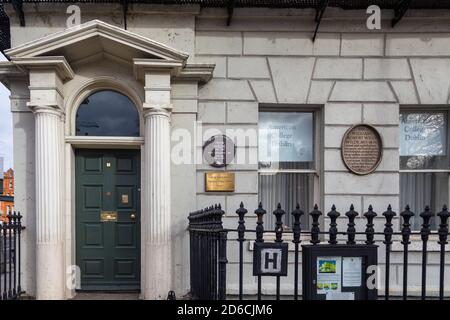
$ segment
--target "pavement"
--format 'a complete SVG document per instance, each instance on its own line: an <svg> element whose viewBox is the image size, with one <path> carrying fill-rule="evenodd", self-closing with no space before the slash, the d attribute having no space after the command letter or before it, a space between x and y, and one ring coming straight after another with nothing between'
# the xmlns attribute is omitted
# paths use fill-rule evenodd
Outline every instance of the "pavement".
<svg viewBox="0 0 450 320"><path fill-rule="evenodd" d="M93 292L80 292L76 294L76 296L71 300L139 300L139 293L115 293Z"/></svg>

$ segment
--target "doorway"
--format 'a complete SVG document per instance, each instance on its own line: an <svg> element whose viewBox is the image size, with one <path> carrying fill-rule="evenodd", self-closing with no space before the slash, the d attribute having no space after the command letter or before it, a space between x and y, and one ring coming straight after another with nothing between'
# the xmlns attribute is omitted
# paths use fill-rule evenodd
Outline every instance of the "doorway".
<svg viewBox="0 0 450 320"><path fill-rule="evenodd" d="M90 291L138 291L140 287L140 152L136 150L92 150L78 149L75 156L76 166L76 262L81 272L81 290Z"/></svg>

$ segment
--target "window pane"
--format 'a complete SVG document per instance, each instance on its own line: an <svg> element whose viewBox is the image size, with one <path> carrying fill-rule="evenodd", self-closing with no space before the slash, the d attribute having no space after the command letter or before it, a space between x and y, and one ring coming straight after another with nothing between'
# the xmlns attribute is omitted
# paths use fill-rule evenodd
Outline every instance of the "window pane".
<svg viewBox="0 0 450 320"><path fill-rule="evenodd" d="M280 202L283 209L287 212L283 219L285 225L291 227L293 219L291 213L295 209L297 202L305 213L302 217L301 221L303 228L308 226L308 214L312 208L314 184L314 174L290 173L279 173L275 174L260 174L259 179L259 199L262 203L264 208L268 212L265 216L265 230L274 230L276 219L272 213Z"/></svg>
<svg viewBox="0 0 450 320"><path fill-rule="evenodd" d="M76 119L76 136L139 136L139 114L133 102L126 96L118 92L107 90L103 90L95 93L86 98L80 106L77 112Z"/></svg>
<svg viewBox="0 0 450 320"><path fill-rule="evenodd" d="M409 205L411 209L416 215L411 221L413 230L420 230L423 220L418 216L424 209L426 205L430 205L431 211L435 214L440 211L443 205L448 203L448 194L449 190L448 185L448 173L436 173L429 172L425 173L400 173L400 200L401 208L405 208L406 205ZM431 221L432 228L436 229L439 222L434 216Z"/></svg>
<svg viewBox="0 0 450 320"><path fill-rule="evenodd" d="M448 169L447 143L447 113L441 112L429 112L425 113L411 112L402 112L400 115L400 169L406 170L421 169Z"/></svg>
<svg viewBox="0 0 450 320"><path fill-rule="evenodd" d="M260 168L307 169L312 168L314 159L314 149L313 145L314 137L313 112L259 112L259 131L258 152Z"/></svg>

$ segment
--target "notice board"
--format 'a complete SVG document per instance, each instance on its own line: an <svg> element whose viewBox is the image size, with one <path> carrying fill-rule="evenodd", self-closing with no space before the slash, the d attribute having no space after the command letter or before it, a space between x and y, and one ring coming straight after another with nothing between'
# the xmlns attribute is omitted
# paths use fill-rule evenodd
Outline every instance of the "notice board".
<svg viewBox="0 0 450 320"><path fill-rule="evenodd" d="M365 244L343 245L317 244L319 245L302 245L302 250L303 296L303 300L372 300L377 299L377 291L376 286L371 285L376 283L377 252L378 246Z"/></svg>

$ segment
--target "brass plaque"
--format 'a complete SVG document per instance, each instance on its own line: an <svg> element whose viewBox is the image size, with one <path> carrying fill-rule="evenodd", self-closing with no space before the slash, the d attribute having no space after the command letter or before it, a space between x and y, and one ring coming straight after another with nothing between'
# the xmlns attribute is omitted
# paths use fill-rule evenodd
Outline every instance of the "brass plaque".
<svg viewBox="0 0 450 320"><path fill-rule="evenodd" d="M381 136L375 128L369 125L363 124L352 126L345 134L342 141L341 151L343 162L348 169L355 174L360 175L365 175L374 172L380 163L382 158L382 152L383 150Z"/></svg>
<svg viewBox="0 0 450 320"><path fill-rule="evenodd" d="M231 172L205 172L205 186L206 192L234 192L235 188L235 174Z"/></svg>
<svg viewBox="0 0 450 320"><path fill-rule="evenodd" d="M101 222L107 222L109 221L116 222L118 217L117 212L118 211L102 211L101 214L100 218Z"/></svg>
<svg viewBox="0 0 450 320"><path fill-rule="evenodd" d="M122 204L128 204L129 202L129 197L126 193L125 195L121 195L121 200Z"/></svg>

